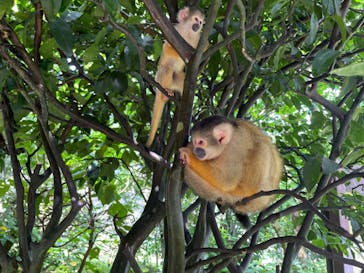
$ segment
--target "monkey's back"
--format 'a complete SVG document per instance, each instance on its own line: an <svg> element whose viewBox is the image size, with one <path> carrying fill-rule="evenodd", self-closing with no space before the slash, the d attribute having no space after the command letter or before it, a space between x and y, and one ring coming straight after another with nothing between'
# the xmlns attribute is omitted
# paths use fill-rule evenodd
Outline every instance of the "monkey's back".
<svg viewBox="0 0 364 273"><path fill-rule="evenodd" d="M231 192L232 195L240 198L250 196L261 191L268 191L277 189L280 181L282 170L282 160L276 147L268 136L263 133L261 129L249 122L241 120L235 120L239 125L239 130L247 139L244 141L240 141L241 149L246 151L242 153L243 157L242 164L242 178L235 191ZM245 205L234 207L237 212L245 213L259 211L268 206L270 202L274 199L274 195L267 196L258 198L251 201Z"/></svg>

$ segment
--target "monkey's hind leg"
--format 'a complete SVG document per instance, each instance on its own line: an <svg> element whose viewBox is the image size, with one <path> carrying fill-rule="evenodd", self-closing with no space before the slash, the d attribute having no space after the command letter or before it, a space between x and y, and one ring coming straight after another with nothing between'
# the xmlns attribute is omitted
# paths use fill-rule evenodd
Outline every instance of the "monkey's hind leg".
<svg viewBox="0 0 364 273"><path fill-rule="evenodd" d="M173 84L172 88L177 91L182 95L184 87L185 73L182 71L175 71L173 74Z"/></svg>

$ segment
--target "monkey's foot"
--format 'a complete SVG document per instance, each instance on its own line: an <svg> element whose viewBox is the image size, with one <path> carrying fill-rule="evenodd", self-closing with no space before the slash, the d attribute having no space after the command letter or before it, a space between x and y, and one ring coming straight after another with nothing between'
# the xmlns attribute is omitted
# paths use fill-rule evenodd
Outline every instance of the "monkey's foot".
<svg viewBox="0 0 364 273"><path fill-rule="evenodd" d="M164 90L166 90L169 96L174 96L174 91L173 93L172 89L167 88Z"/></svg>
<svg viewBox="0 0 364 273"><path fill-rule="evenodd" d="M225 212L229 207L230 209L230 205L224 202L222 198L220 197L218 198L217 198L215 202L219 209L221 213L225 213Z"/></svg>

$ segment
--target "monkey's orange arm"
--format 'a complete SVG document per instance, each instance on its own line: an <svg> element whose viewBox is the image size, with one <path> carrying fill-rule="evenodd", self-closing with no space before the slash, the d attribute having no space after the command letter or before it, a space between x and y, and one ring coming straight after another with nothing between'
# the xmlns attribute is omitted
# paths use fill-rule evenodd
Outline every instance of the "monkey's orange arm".
<svg viewBox="0 0 364 273"><path fill-rule="evenodd" d="M188 167L198 175L205 181L211 185L212 186L222 191L224 191L222 187L221 186L221 182L220 182L214 177L210 166L205 162L200 160L192 153L191 149L188 149L188 155L189 159L188 163Z"/></svg>
<svg viewBox="0 0 364 273"><path fill-rule="evenodd" d="M170 58L180 58L180 55L178 53L170 43L166 42L165 44L164 42L163 49L163 54L164 54ZM164 65L164 63L161 63L161 65Z"/></svg>
<svg viewBox="0 0 364 273"><path fill-rule="evenodd" d="M215 188L223 192L242 198L250 196L258 192L257 184L252 183L254 179L254 175L250 170L245 169L247 172L238 185L232 190L226 191L221 183L225 183L227 181L218 181L215 176L209 165L204 161L199 160L193 153L191 149L188 149L188 167L198 175L202 178L201 179Z"/></svg>

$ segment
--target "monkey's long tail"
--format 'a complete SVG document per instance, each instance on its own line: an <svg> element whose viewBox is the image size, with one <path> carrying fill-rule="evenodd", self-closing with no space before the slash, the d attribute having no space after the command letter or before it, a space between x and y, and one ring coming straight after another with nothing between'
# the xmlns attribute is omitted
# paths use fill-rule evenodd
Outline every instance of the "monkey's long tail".
<svg viewBox="0 0 364 273"><path fill-rule="evenodd" d="M154 140L162 115L165 103L166 103L165 99L163 99L163 94L158 90L157 90L153 108L153 110L151 122L151 127L148 139L145 145L149 148L152 144Z"/></svg>

